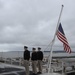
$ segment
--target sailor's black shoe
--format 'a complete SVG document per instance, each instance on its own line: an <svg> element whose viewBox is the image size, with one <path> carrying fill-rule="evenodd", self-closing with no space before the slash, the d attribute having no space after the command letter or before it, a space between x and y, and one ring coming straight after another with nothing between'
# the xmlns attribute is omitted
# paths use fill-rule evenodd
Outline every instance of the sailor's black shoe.
<svg viewBox="0 0 75 75"><path fill-rule="evenodd" d="M34 73L33 73L32 75L38 75Z"/></svg>
<svg viewBox="0 0 75 75"><path fill-rule="evenodd" d="M37 72L37 74L43 74L41 72Z"/></svg>

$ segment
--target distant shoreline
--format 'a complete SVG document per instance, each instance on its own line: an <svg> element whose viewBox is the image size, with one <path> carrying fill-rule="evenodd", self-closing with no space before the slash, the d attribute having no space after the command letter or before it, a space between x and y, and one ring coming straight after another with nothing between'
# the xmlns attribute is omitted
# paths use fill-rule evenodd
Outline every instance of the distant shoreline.
<svg viewBox="0 0 75 75"><path fill-rule="evenodd" d="M66 53L66 51L62 50L64 51L58 50L52 52L55 53ZM24 52L22 51L3 51L6 52ZM45 52L51 52L49 51L42 51ZM72 51L72 53L75 53L75 51ZM32 52L31 50L30 52Z"/></svg>

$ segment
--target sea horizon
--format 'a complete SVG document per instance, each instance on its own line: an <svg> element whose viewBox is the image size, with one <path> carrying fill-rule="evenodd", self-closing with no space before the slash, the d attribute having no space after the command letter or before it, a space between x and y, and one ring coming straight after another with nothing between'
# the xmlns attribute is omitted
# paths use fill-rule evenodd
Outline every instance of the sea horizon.
<svg viewBox="0 0 75 75"><path fill-rule="evenodd" d="M19 57L23 58L23 52L25 51L8 51L6 52L0 52L0 57L7 58L12 58ZM55 57L75 57L75 52L69 53L71 54L64 52L66 51L62 51L58 50L57 51L53 51L53 52L52 56ZM49 56L50 52L51 51L43 51L44 56ZM32 53L32 51L29 52Z"/></svg>

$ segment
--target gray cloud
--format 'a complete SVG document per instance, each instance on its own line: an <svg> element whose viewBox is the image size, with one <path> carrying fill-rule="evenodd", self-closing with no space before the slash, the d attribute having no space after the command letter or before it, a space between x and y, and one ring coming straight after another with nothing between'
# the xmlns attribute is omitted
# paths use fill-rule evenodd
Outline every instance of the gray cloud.
<svg viewBox="0 0 75 75"><path fill-rule="evenodd" d="M11 50L9 51L14 50L22 50L24 45L26 45L30 47L35 46L40 46L45 45L45 47L50 43L53 38L53 36L54 36L57 23L61 7L62 3L64 4L64 9L62 14L61 21L62 24L67 38L70 44L73 45L75 44L73 40L74 40L75 35L74 31L75 31L74 27L75 21L74 22L75 17L74 19L75 13L74 15L75 11L74 9L75 5L74 3L75 1L73 0L68 0L70 1L66 0L67 1L63 0L64 1L58 0L52 0L54 1L46 0L40 0L42 1L38 0L1 0L0 3L0 49L3 50L8 50L6 51ZM62 45L56 37L55 45L57 45L57 46L61 44Z"/></svg>

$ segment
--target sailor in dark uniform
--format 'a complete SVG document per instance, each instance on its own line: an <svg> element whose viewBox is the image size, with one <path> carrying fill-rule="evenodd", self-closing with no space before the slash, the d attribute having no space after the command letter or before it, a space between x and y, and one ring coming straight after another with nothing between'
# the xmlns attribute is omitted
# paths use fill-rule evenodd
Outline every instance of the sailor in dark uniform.
<svg viewBox="0 0 75 75"><path fill-rule="evenodd" d="M38 70L38 74L41 74L42 72L42 64L43 56L43 52L39 50L41 50L40 46L39 48L38 46L37 56L37 60Z"/></svg>
<svg viewBox="0 0 75 75"><path fill-rule="evenodd" d="M29 51L27 46L24 46L24 63L26 74L27 75L29 75L29 63L30 55L30 51Z"/></svg>
<svg viewBox="0 0 75 75"><path fill-rule="evenodd" d="M33 75L36 75L37 73L37 55L36 48L32 48L31 61L32 59L32 67Z"/></svg>

